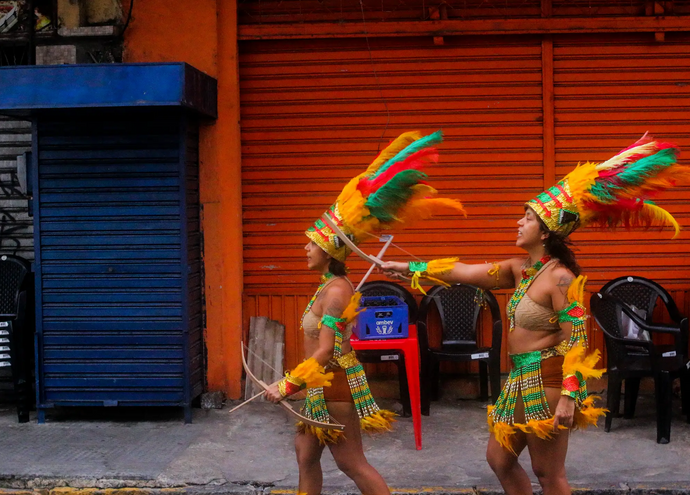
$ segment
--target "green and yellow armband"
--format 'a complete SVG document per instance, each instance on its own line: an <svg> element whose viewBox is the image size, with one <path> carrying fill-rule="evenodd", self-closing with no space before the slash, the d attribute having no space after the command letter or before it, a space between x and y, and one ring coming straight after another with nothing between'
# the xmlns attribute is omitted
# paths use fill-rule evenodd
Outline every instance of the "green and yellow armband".
<svg viewBox="0 0 690 495"><path fill-rule="evenodd" d="M441 275L450 272L453 268L455 264L460 259L456 258L445 258L428 262L414 261L408 263L409 270L412 274L411 289L417 289L425 295L426 293L418 281L422 278L429 280L435 283L449 287L448 283L435 277L435 275Z"/></svg>

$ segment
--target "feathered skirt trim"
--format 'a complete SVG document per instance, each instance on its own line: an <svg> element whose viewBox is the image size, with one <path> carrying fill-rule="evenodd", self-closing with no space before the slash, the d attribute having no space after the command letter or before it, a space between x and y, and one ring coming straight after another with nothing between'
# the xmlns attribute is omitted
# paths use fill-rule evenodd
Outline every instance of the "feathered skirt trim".
<svg viewBox="0 0 690 495"><path fill-rule="evenodd" d="M564 368L568 366L574 353L581 353L572 349L567 352L564 361L557 360L557 356L562 356L565 350L561 347L526 353L511 356L514 366L495 405L487 409L487 420L490 433L494 436L498 443L512 453L516 454L512 442L515 434L519 431L529 434L533 434L542 439L550 439L554 436L553 425L554 419L547 403L544 382L551 386L560 382ZM595 407L594 401L597 397L587 395L586 377L600 375L601 371L593 369L594 360L584 361L593 368L588 371L581 360L577 372L580 386L575 399L576 406L572 429L584 428L597 424L598 418L606 413L606 409ZM522 400L525 414L525 423L519 423L514 420L514 410L519 395ZM557 363L564 362L562 366L543 366L544 362L552 359ZM564 425L558 429L567 429ZM542 374L543 367L546 373Z"/></svg>
<svg viewBox="0 0 690 495"><path fill-rule="evenodd" d="M377 433L390 431L397 415L392 411L380 409L372 396L362 365L356 358L354 351L353 351L337 359L337 365L341 367L345 373L336 372L333 381L332 389L343 389L336 381L346 379L351 397L347 402L353 402L359 417L361 430L370 433ZM328 400L341 401L345 398L331 396L331 394L324 394L323 387L315 387L307 390L307 396L302 410L304 415L311 419L328 423L332 423L327 407ZM321 428L299 422L297 426L298 432L311 434L317 437L321 445L336 443L345 437L343 431Z"/></svg>

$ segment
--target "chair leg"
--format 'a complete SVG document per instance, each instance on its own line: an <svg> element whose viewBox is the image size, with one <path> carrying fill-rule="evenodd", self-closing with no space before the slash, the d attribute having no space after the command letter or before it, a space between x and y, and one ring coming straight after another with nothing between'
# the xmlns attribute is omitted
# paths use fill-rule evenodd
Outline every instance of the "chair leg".
<svg viewBox="0 0 690 495"><path fill-rule="evenodd" d="M484 361L479 361L479 399L482 401L486 401L488 398L488 364Z"/></svg>
<svg viewBox="0 0 690 495"><path fill-rule="evenodd" d="M398 362L397 360L400 393L400 399L402 406L402 417L411 417L411 408L409 388L404 356L401 352Z"/></svg>
<svg viewBox="0 0 690 495"><path fill-rule="evenodd" d="M657 422L657 443L662 444L668 444L670 441L670 435L672 412L672 382L669 371L659 371L655 377L655 391Z"/></svg>
<svg viewBox="0 0 690 495"><path fill-rule="evenodd" d="M624 418L629 419L634 417L639 390L640 382L640 378L626 378L625 381L624 413Z"/></svg>
<svg viewBox="0 0 690 495"><path fill-rule="evenodd" d="M609 372L607 384L607 407L608 411L605 417L605 432L609 432L611 427L612 419L619 411L621 390L621 380L617 374Z"/></svg>

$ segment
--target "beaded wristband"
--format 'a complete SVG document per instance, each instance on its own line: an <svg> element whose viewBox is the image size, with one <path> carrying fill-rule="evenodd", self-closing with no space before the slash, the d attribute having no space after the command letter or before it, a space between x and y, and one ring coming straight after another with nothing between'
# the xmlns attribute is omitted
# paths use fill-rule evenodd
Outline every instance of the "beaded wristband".
<svg viewBox="0 0 690 495"><path fill-rule="evenodd" d="M413 273L418 272L423 272L427 271L428 266L427 262L415 261L410 261L408 267L409 271Z"/></svg>
<svg viewBox="0 0 690 495"><path fill-rule="evenodd" d="M305 388L306 388L306 382L294 378L287 372L285 377L278 384L278 389L283 398L294 394Z"/></svg>

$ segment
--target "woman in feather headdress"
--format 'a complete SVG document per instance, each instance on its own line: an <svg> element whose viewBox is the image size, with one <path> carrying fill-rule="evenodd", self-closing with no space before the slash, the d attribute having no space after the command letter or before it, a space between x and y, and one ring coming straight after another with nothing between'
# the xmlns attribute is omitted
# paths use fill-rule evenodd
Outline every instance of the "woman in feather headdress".
<svg viewBox="0 0 690 495"><path fill-rule="evenodd" d="M600 377L603 371L594 367L599 359L598 350L587 356L586 315L582 300L585 282L570 246L568 235L581 225L596 224L610 228L621 225L627 228L670 225L678 234L679 226L671 214L649 201L658 193L690 178L690 169L677 164L678 149L673 145L656 141L646 136L604 163L580 165L557 184L526 203L524 216L518 220L516 245L526 251L527 256L488 264L471 265L458 262L456 258L420 263L387 262L383 267L385 273L394 278L402 273L413 277L413 285L418 285L418 278L428 277L444 283L467 283L483 288L516 288L507 308L509 323L508 348L513 367L496 403L488 408L488 423L491 434L487 449L487 459L507 494L532 494L529 476L518 462L518 456L527 446L533 470L546 494L570 494L570 488L566 478L565 461L568 443L568 430L595 424L605 410L594 405L594 396L587 396L586 381L588 377Z"/></svg>
<svg viewBox="0 0 690 495"><path fill-rule="evenodd" d="M322 476L320 461L324 447L328 445L339 468L353 480L362 492L368 495L389 494L389 489L381 476L367 461L363 453L361 430L371 432L388 431L395 415L378 407L370 392L364 371L349 343L352 322L358 311L359 298L347 276L345 260L352 251L320 217L306 232L309 241L305 247L308 268L321 276L321 283L304 312L301 323L304 334L304 351L309 358L266 392L267 399L277 402L302 389L307 388L307 396L303 410L305 417L326 423L339 423L345 426L343 431L317 427L300 423L295 442L299 472L299 492L314 495L321 494ZM443 139L440 131L425 137L415 131L403 134L382 151L365 172L352 179L345 187L335 202L324 214L355 244L376 236L376 232L430 216L439 208L449 208L465 213L457 201L435 197L436 191L424 181L426 174L420 169L435 162L438 156L434 147Z"/></svg>

